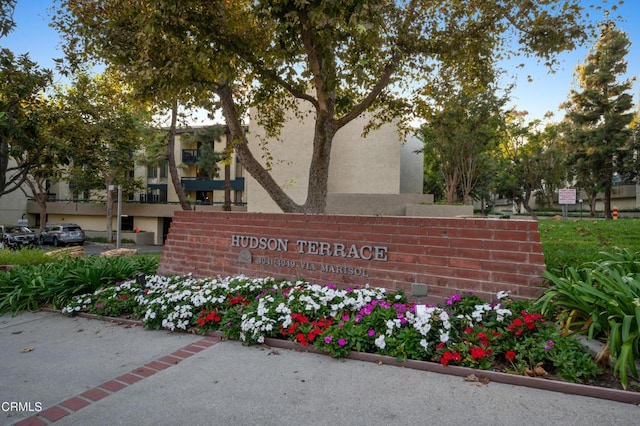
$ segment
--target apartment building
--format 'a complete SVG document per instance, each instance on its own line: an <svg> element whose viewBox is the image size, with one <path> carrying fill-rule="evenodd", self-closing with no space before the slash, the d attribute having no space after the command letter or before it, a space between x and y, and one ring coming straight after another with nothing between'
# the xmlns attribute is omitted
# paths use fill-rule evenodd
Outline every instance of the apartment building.
<svg viewBox="0 0 640 426"><path fill-rule="evenodd" d="M393 124L385 125L363 137L363 130L369 119L363 116L339 131L334 140L328 183L327 213L340 214L448 216L472 214L472 206L433 206L433 195L422 194L423 162L420 140L412 134L404 140ZM148 166L138 165L131 172L131 178L141 178L145 188L140 192L124 195L121 206L121 236L147 244L162 244L167 234L174 212L181 208L169 174L168 166L165 162L158 165ZM286 123L279 138L267 141L264 130L256 126L247 127L248 142L257 158L268 149L273 160L270 172L276 180L296 202L303 203L306 196L311 147L309 142L313 139L313 122L309 120L302 122L293 118L293 113ZM198 165L202 149L192 135L198 128L178 130L174 153L177 161L181 184L193 209L214 211L222 209L225 199L225 166L220 164L216 177L209 177ZM67 222L79 224L90 235L104 235L106 224L105 193L79 194L66 182L59 182L51 185L48 191L47 223ZM261 186L245 172L234 153L227 169L232 211L279 212L280 210ZM5 209L3 196L0 200L0 218L3 223L14 223L18 220L26 221L32 227L39 227L40 215L38 204L24 197L21 201L12 201L15 210ZM214 151L220 152L225 149L228 140L223 136L214 146ZM112 228L116 229L115 207Z"/></svg>
<svg viewBox="0 0 640 426"><path fill-rule="evenodd" d="M148 244L162 244L166 235L175 211L181 209L177 194L171 180L167 160L157 165L136 165L130 177L142 179L144 190L129 194L123 194L121 202L121 230L136 240ZM192 207L197 210L221 210L225 200L225 165L219 165L217 175L212 178L202 171L198 164L202 148L195 138L189 137L199 128L178 129L174 153L178 165L177 169L181 184ZM104 235L106 223L105 191L91 194L76 193L68 182L59 182L51 185L48 190L47 215L47 223L60 223L69 222L78 224L90 234ZM231 162L227 169L231 190L231 210L246 211L244 171L233 153ZM0 199L0 213L4 222L13 223L18 219L26 219L31 227L40 226L39 206L33 201L25 198L23 204L27 204L22 212L18 209L10 215L4 215L3 199ZM224 136L212 146L217 153L225 150L226 140ZM113 217L112 229L116 229L117 218Z"/></svg>

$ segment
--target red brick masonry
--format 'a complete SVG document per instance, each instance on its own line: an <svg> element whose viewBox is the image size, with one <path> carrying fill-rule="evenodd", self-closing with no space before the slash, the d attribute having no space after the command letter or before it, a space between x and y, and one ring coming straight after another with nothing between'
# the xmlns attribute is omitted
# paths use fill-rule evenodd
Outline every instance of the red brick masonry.
<svg viewBox="0 0 640 426"><path fill-rule="evenodd" d="M365 216L180 211L175 214L164 248L159 269L160 274L192 274L198 277L232 276L242 274L250 277L303 278L313 283L333 283L343 286L368 285L403 291L418 300L423 296L430 301L439 301L455 293L471 291L481 297L492 298L502 289L519 298L534 298L540 294L541 275L545 268L537 221L471 218L432 218Z"/></svg>

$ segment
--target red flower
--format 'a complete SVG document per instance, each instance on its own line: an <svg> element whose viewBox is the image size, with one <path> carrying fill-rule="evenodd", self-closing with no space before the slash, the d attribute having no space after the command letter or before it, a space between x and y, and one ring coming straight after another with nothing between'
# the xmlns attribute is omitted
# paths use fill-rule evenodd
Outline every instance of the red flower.
<svg viewBox="0 0 640 426"><path fill-rule="evenodd" d="M203 327L208 323L213 322L215 323L220 322L221 318L219 314L216 310L209 312L207 310L203 310L199 313L197 321L198 326Z"/></svg>
<svg viewBox="0 0 640 426"><path fill-rule="evenodd" d="M455 352L445 351L447 352L444 352L440 360L440 362L443 366L447 366L450 361L453 361L460 362L461 358L459 353L457 351Z"/></svg>
<svg viewBox="0 0 640 426"><path fill-rule="evenodd" d="M517 327L521 327L522 325L523 324L521 319L519 318L515 318L509 326L507 326L507 329L512 330Z"/></svg>
<svg viewBox="0 0 640 426"><path fill-rule="evenodd" d="M505 358L510 361L512 361L514 360L516 356L516 352L512 350L507 350L505 354Z"/></svg>
<svg viewBox="0 0 640 426"><path fill-rule="evenodd" d="M306 335L305 337L304 333L298 333L296 337L296 340L301 344L304 346L308 345L308 341L306 339Z"/></svg>
<svg viewBox="0 0 640 426"><path fill-rule="evenodd" d="M480 359L484 358L487 354L487 353L484 349L477 347L473 347L472 349L471 347L470 353L473 359Z"/></svg>
<svg viewBox="0 0 640 426"><path fill-rule="evenodd" d="M233 306L233 305L240 304L245 305L249 304L249 303L244 296L240 295L236 296L235 297L230 294L228 295L229 303L229 304Z"/></svg>

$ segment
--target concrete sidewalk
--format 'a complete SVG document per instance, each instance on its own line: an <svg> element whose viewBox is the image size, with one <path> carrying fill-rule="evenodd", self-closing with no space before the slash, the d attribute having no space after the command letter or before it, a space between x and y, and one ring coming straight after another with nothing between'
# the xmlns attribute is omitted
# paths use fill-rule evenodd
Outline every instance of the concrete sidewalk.
<svg viewBox="0 0 640 426"><path fill-rule="evenodd" d="M517 424L540 425L638 425L640 408L634 405L492 382L484 386L458 377L354 360L337 360L328 356L263 346L247 347L238 342L222 341L217 338L150 330L83 318L69 318L49 311L0 317L0 424L113 425L408 425L506 425Z"/></svg>

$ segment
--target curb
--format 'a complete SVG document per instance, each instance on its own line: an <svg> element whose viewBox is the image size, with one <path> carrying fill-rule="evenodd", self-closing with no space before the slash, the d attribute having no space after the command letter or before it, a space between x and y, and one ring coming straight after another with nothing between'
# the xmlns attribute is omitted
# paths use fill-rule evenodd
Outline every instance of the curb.
<svg viewBox="0 0 640 426"><path fill-rule="evenodd" d="M479 378L485 377L491 382L527 387L573 395L590 397L630 404L640 405L640 392L635 392L552 380L541 378L522 376L487 370L479 370L467 367L453 366L443 366L438 363L414 360L408 360L400 361L393 357L375 354L352 351L347 359L381 364L461 377L466 377L473 375ZM291 341L273 338L265 338L264 345L277 348L317 354L327 356L331 356L325 352ZM123 325L144 326L142 321L109 317L103 317L93 314L79 313L78 316L90 319L100 320ZM221 331L208 331L203 336L216 338L222 340L228 340ZM58 310L43 308L44 311L62 314Z"/></svg>

